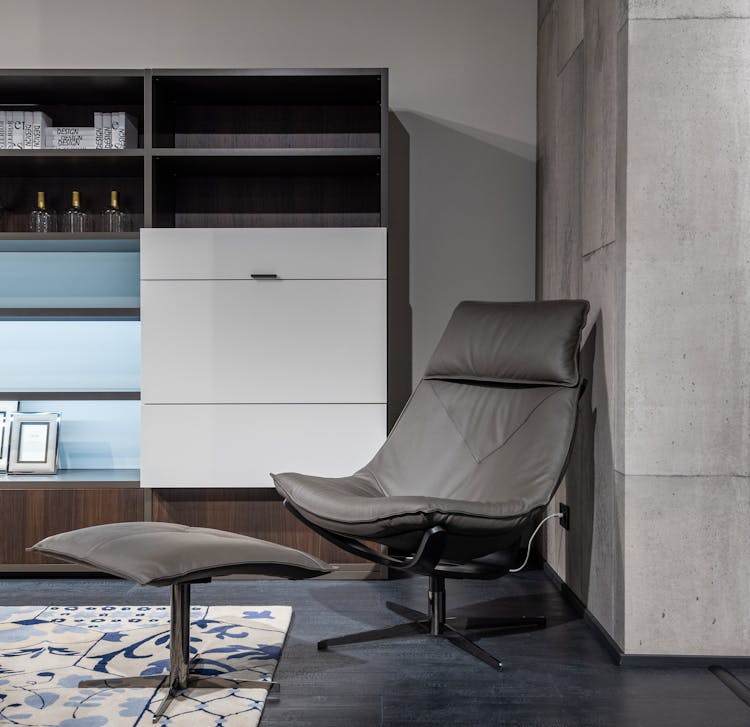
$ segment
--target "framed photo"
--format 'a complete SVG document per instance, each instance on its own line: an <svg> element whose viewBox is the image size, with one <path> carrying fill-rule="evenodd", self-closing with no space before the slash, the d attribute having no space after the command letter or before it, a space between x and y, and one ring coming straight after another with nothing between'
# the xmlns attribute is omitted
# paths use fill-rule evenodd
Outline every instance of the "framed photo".
<svg viewBox="0 0 750 727"><path fill-rule="evenodd" d="M18 401L0 401L0 472L6 472L8 459L10 433L11 415L17 411L18 407Z"/></svg>
<svg viewBox="0 0 750 727"><path fill-rule="evenodd" d="M7 471L11 474L55 474L57 470L58 448L60 421L60 413L27 413L17 412L12 414Z"/></svg>

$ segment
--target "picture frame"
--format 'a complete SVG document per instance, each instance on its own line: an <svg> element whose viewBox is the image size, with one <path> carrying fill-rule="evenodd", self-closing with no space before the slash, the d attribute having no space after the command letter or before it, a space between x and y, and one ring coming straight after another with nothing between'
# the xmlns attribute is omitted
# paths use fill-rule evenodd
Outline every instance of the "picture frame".
<svg viewBox="0 0 750 727"><path fill-rule="evenodd" d="M10 435L11 415L18 410L19 401L0 401L0 474L7 471Z"/></svg>
<svg viewBox="0 0 750 727"><path fill-rule="evenodd" d="M7 469L8 475L25 474L41 474L54 475L57 471L59 435L61 417L59 413L34 413L16 412L11 415L10 437Z"/></svg>

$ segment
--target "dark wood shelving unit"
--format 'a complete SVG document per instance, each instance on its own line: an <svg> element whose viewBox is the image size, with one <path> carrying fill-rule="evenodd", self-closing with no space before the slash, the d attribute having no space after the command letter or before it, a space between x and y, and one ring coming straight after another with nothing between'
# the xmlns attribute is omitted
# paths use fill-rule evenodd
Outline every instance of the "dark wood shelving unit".
<svg viewBox="0 0 750 727"><path fill-rule="evenodd" d="M6 210L0 221L0 253L139 252L139 227L345 227L389 225L389 151L388 82L386 69L0 70L0 108L29 105L48 114L56 126L93 126L93 111L125 111L137 119L139 134L137 150L0 150L0 203ZM0 505L7 528L0 527L0 568L54 568L53 561L23 552L24 547L49 534L97 523L155 518L228 528L303 548L333 562L351 562L350 558L297 523L283 508L275 491L138 490L138 472L67 470L53 478L0 476ZM82 234L25 232L38 190L46 192L48 208L60 212L68 207L72 190L81 191L82 206L93 214L107 205L110 188L119 191L121 206L133 215L134 233L113 234L94 231ZM20 305L0 309L0 320L130 320L139 318L139 308L39 308ZM0 391L0 398L24 400L139 400L139 391ZM405 236L389 235L389 263L408 255ZM390 254L391 237L401 252Z"/></svg>
<svg viewBox="0 0 750 727"><path fill-rule="evenodd" d="M121 205L133 215L134 230L146 225L144 205L146 175L144 142L147 114L145 102L146 74L144 70L76 70L8 70L0 72L0 106L6 109L19 108L47 113L54 126L93 126L94 111L124 111L136 119L139 131L139 148L123 150L0 150L0 201L7 211L0 223L0 233L22 233L28 229L28 214L35 205L37 190L46 192L48 208L60 212L70 207L71 191L80 190L83 207L94 214L108 205L108 190L115 189L119 192Z"/></svg>
<svg viewBox="0 0 750 727"><path fill-rule="evenodd" d="M384 151L387 140L383 112L386 107L387 73L383 70L366 71L356 69L320 71L152 71L153 132L153 223L154 227L373 226L386 225L383 193Z"/></svg>

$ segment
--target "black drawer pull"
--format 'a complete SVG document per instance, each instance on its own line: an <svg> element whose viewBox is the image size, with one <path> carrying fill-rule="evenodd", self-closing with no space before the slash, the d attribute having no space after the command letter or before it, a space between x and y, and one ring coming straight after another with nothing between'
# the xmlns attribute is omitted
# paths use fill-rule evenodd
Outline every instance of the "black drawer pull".
<svg viewBox="0 0 750 727"><path fill-rule="evenodd" d="M278 274L268 273L263 273L261 274L251 274L251 278L254 280L279 280Z"/></svg>

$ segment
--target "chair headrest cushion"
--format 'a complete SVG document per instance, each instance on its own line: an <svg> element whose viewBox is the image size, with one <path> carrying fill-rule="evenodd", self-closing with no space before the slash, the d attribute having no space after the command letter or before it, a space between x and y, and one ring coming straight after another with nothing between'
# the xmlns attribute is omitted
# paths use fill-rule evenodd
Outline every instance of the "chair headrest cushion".
<svg viewBox="0 0 750 727"><path fill-rule="evenodd" d="M578 351L590 304L584 300L557 300L553 301L507 303L464 301L457 306L439 343L428 364L424 379L469 380L504 383L575 386L579 384Z"/></svg>

